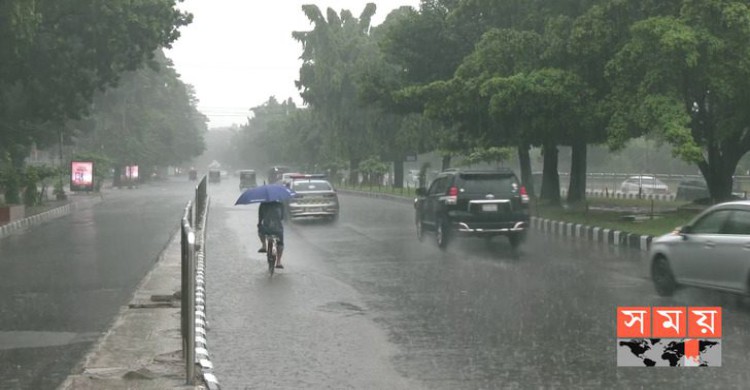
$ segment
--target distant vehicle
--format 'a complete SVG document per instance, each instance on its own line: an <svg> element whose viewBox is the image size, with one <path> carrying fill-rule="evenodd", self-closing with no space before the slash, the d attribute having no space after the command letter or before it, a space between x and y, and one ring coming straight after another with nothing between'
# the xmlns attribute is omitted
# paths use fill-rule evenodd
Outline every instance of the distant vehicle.
<svg viewBox="0 0 750 390"><path fill-rule="evenodd" d="M419 170L417 169L412 169L408 171L407 180L407 184L411 186L412 187L418 187L419 185Z"/></svg>
<svg viewBox="0 0 750 390"><path fill-rule="evenodd" d="M518 248L524 239L529 225L529 196L512 170L453 170L442 171L432 182L429 189L418 188L414 206L416 211L415 220L418 240L422 241L425 231L435 232L437 244L441 249L446 248L449 242L457 235L481 237L490 237L500 235L507 236L514 251Z"/></svg>
<svg viewBox="0 0 750 390"><path fill-rule="evenodd" d="M217 169L209 169L208 174L209 183L220 183L221 179L221 171Z"/></svg>
<svg viewBox="0 0 750 390"><path fill-rule="evenodd" d="M620 190L624 194L640 194L644 195L663 194L668 194L669 190L668 186L660 180L653 176L643 175L632 176L622 182Z"/></svg>
<svg viewBox="0 0 750 390"><path fill-rule="evenodd" d="M686 285L750 295L750 209L750 201L734 201L718 204L704 211L687 224L671 233L659 237L653 240L649 255L651 276L658 295L669 296L681 285Z"/></svg>
<svg viewBox="0 0 750 390"><path fill-rule="evenodd" d="M693 201L699 199L707 198L710 196L706 181L702 179L684 178L678 183L677 192L676 190L675 200L686 201Z"/></svg>
<svg viewBox="0 0 750 390"><path fill-rule="evenodd" d="M302 176L303 175L302 173L294 172L286 172L288 173L283 173L280 180L280 183L288 187L291 183L293 179L293 178ZM325 178L325 176L322 177Z"/></svg>
<svg viewBox="0 0 750 390"><path fill-rule="evenodd" d="M239 188L241 191L249 188L253 188L257 186L256 174L255 170L238 170L239 182Z"/></svg>
<svg viewBox="0 0 750 390"><path fill-rule="evenodd" d="M679 182L675 199L685 201L693 201L702 204L707 204L711 203L710 198L710 193L706 181L701 178L685 178ZM733 187L730 199L738 200L741 199L745 199L746 195L742 190L739 182L735 180L733 182Z"/></svg>
<svg viewBox="0 0 750 390"><path fill-rule="evenodd" d="M284 166L274 166L269 169L267 174L268 184L272 184L280 182L283 174L291 171L291 168Z"/></svg>
<svg viewBox="0 0 750 390"><path fill-rule="evenodd" d="M290 219L304 218L305 217L324 218L332 221L337 221L339 214L339 206L338 197L336 191L329 181L325 180L325 175L305 174L299 174L291 177L290 188L297 194L287 201L287 214Z"/></svg>

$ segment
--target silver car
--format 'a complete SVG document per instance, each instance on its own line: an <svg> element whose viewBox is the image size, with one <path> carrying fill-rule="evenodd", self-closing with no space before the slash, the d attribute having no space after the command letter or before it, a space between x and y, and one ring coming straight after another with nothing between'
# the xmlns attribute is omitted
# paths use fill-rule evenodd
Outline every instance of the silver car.
<svg viewBox="0 0 750 390"><path fill-rule="evenodd" d="M306 217L319 217L326 218L332 221L337 220L339 213L339 205L337 193L333 187L327 180L315 178L309 178L305 176L315 176L313 175L299 175L292 178L290 187L296 194L294 197L289 199L287 205L288 216L292 219Z"/></svg>
<svg viewBox="0 0 750 390"><path fill-rule="evenodd" d="M638 194L639 192L644 195L655 194L669 194L669 187L664 182L653 176L641 175L639 176L632 176L621 183L620 192L627 194L633 193Z"/></svg>
<svg viewBox="0 0 750 390"><path fill-rule="evenodd" d="M750 201L735 201L716 205L706 210L686 225L669 234L661 236L653 240L649 256L651 276L658 294L669 297L679 285L688 285L750 295Z"/></svg>

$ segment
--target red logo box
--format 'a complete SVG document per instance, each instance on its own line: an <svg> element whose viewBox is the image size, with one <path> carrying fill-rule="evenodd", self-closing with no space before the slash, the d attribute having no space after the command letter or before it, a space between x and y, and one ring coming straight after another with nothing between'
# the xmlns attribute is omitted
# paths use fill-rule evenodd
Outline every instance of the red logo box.
<svg viewBox="0 0 750 390"><path fill-rule="evenodd" d="M652 338L684 338L687 332L687 326L686 307L652 307Z"/></svg>
<svg viewBox="0 0 750 390"><path fill-rule="evenodd" d="M687 319L688 337L693 338L722 338L722 314L721 307L689 307L688 310Z"/></svg>
<svg viewBox="0 0 750 390"><path fill-rule="evenodd" d="M617 307L617 338L649 338L651 333L651 307Z"/></svg>

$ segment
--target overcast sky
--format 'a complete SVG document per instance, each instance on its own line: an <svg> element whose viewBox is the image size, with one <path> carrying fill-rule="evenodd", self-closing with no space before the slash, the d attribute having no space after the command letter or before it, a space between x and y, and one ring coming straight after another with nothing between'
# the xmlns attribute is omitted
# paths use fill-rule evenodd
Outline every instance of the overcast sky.
<svg viewBox="0 0 750 390"><path fill-rule="evenodd" d="M219 127L246 123L250 108L263 104L271 96L284 100L291 97L301 105L299 94L294 85L300 64L301 45L291 37L291 31L309 31L312 27L300 8L304 4L316 4L324 13L329 6L340 13L341 9L348 9L358 18L367 2L374 2L378 8L371 25L379 25L391 10L403 5L418 6L420 0L307 0L187 0L178 6L192 13L194 17L193 23L181 29L181 37L166 54L173 60L183 82L194 85L199 101L199 110L210 118L209 127Z"/></svg>

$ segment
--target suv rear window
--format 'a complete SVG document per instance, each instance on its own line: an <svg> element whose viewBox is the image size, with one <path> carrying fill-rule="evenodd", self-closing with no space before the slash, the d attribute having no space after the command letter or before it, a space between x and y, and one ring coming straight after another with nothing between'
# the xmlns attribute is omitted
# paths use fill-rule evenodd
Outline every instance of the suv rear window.
<svg viewBox="0 0 750 390"><path fill-rule="evenodd" d="M514 189L512 184L517 184L516 178L512 175L502 174L460 174L461 183L460 186L468 193L489 193L501 191L502 192L512 192Z"/></svg>

